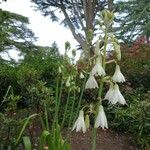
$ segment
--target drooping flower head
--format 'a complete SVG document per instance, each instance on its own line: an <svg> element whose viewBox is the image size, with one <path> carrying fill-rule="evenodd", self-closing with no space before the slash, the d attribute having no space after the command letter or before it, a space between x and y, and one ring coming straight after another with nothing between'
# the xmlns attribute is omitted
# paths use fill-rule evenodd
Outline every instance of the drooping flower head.
<svg viewBox="0 0 150 150"><path fill-rule="evenodd" d="M106 94L104 98L105 99L109 100L110 101L113 96L114 88L112 84L111 86L110 84L109 89Z"/></svg>
<svg viewBox="0 0 150 150"><path fill-rule="evenodd" d="M125 78L121 72L120 69L119 65L116 65L115 73L114 74L112 78L113 81L115 82L119 82L120 83L125 82Z"/></svg>
<svg viewBox="0 0 150 150"><path fill-rule="evenodd" d="M108 128L108 125L106 116L102 105L99 106L98 114L95 121L94 127L96 128L101 127L102 129L107 128Z"/></svg>
<svg viewBox="0 0 150 150"><path fill-rule="evenodd" d="M112 104L116 104L117 102L123 105L127 103L126 102L124 98L119 89L119 87L116 83L114 86L110 86L110 87L107 93L106 94L104 99L110 100L108 101L112 103Z"/></svg>
<svg viewBox="0 0 150 150"><path fill-rule="evenodd" d="M117 98L117 102L123 105L127 103L126 102L124 98L119 89L119 88L118 84L115 84L114 87L114 92L117 96L118 100Z"/></svg>
<svg viewBox="0 0 150 150"><path fill-rule="evenodd" d="M85 88L86 89L98 88L98 86L97 82L94 77L95 76L91 75L90 76L86 83Z"/></svg>
<svg viewBox="0 0 150 150"><path fill-rule="evenodd" d="M79 115L73 127L72 132L75 128L77 133L78 132L82 130L83 133L87 132L86 131L86 127L84 119L84 114L83 110L80 110Z"/></svg>
<svg viewBox="0 0 150 150"><path fill-rule="evenodd" d="M92 72L92 76L93 75L105 76L105 74L106 74L104 69L103 68L101 63L101 59L100 56L99 56L96 61L96 63L92 70L91 74Z"/></svg>

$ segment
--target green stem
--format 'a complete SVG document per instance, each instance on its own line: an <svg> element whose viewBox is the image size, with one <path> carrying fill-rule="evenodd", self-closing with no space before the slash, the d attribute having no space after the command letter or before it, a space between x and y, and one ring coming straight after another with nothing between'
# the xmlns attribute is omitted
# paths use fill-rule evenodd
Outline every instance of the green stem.
<svg viewBox="0 0 150 150"><path fill-rule="evenodd" d="M97 105L98 107L101 103L101 97L102 95L104 82L102 80L100 86L98 93L98 103L97 101L98 105Z"/></svg>
<svg viewBox="0 0 150 150"><path fill-rule="evenodd" d="M68 92L67 101L65 107L64 115L63 116L63 120L61 126L62 127L63 127L66 117L66 115L68 107L70 96L70 88Z"/></svg>
<svg viewBox="0 0 150 150"><path fill-rule="evenodd" d="M102 65L105 70L106 60L106 53L107 41L107 31L105 31L105 35L104 40L105 41L104 46L104 52L103 61Z"/></svg>
<svg viewBox="0 0 150 150"><path fill-rule="evenodd" d="M9 86L3 99L0 105L0 108L3 104L3 103L7 101L7 97L9 93L9 91L10 91L12 87L10 86Z"/></svg>
<svg viewBox="0 0 150 150"><path fill-rule="evenodd" d="M105 32L104 43L105 41L104 46L104 54L103 58L102 65L105 71L106 59L106 54L107 40L107 29ZM99 90L98 95L98 103L97 101L98 105L96 106L99 106L100 105L102 101L101 98L103 90L103 84L104 86L103 79L104 78L102 78ZM92 146L92 150L96 150L96 144L97 130L95 127L93 130L93 136L92 134L93 138L91 139L93 139Z"/></svg>
<svg viewBox="0 0 150 150"><path fill-rule="evenodd" d="M81 92L80 96L79 101L76 112L74 119L73 123L74 121L75 123L75 119L76 119L81 105L81 101L83 96L83 94L85 87L86 82L86 78L85 76L84 81Z"/></svg>
<svg viewBox="0 0 150 150"><path fill-rule="evenodd" d="M97 132L97 128L94 128L92 134L93 132L92 137L93 137L92 140L93 138L92 146L92 150L96 150L96 144ZM99 102L98 100L98 105L97 105L98 107L101 103L101 100L100 101L99 98L101 99L101 98L103 87L103 82L101 82L98 94L98 98Z"/></svg>
<svg viewBox="0 0 150 150"><path fill-rule="evenodd" d="M92 146L92 150L96 150L96 140L97 132L97 128L93 128L92 135L93 139Z"/></svg>
<svg viewBox="0 0 150 150"><path fill-rule="evenodd" d="M21 129L21 130L15 143L15 147L16 146L18 145L24 131L30 120L31 119L39 114L34 114L30 116L26 119L26 120L22 128Z"/></svg>
<svg viewBox="0 0 150 150"><path fill-rule="evenodd" d="M48 115L46 105L44 102L45 113L44 111L45 115L46 123L46 130L49 131L50 131L49 128Z"/></svg>
<svg viewBox="0 0 150 150"><path fill-rule="evenodd" d="M59 89L58 91L59 87L59 77L57 77L56 85L55 98L55 109L54 120L54 124L56 122L57 112L58 99Z"/></svg>
<svg viewBox="0 0 150 150"><path fill-rule="evenodd" d="M71 108L71 114L70 115L68 127L72 126L71 125L71 123L73 116L73 112L76 98L75 95L75 89L73 92L73 102Z"/></svg>
<svg viewBox="0 0 150 150"><path fill-rule="evenodd" d="M62 93L63 82L61 78L61 83L60 88L58 100L56 112L56 124L58 124L58 120L59 112L60 105Z"/></svg>
<svg viewBox="0 0 150 150"><path fill-rule="evenodd" d="M45 124L41 115L39 115L42 128L42 130L46 130L46 128Z"/></svg>

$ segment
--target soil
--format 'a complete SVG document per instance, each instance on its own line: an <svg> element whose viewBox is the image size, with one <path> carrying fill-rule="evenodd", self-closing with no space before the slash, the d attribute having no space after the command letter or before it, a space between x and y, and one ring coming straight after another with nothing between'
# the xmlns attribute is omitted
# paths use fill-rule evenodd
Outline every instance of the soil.
<svg viewBox="0 0 150 150"><path fill-rule="evenodd" d="M137 145L133 135L129 135L128 133L122 133L111 130L112 129L103 130L99 128L97 131L97 145L96 150L142 150ZM62 131L62 136L69 142L71 146L71 150L91 150L92 142L92 129L94 128L90 128L86 133L72 131L71 133L69 129L68 131L68 128L64 128ZM41 128L37 122L35 121L33 126L30 126L29 131L30 129L30 137L33 137L32 142L33 140L35 144L34 150L38 150L37 144L35 143L38 143L36 137L40 137L39 136L41 132Z"/></svg>
<svg viewBox="0 0 150 150"><path fill-rule="evenodd" d="M138 147L137 145L134 136L127 133L122 133L111 130L112 129L103 130L99 128L97 131L97 146L96 150L143 150ZM92 129L94 128L90 128L87 132L83 134L82 132L77 132L73 131L70 135L70 129L69 131L66 127L62 130L62 134L65 140L66 138L71 145L71 150L91 150L92 142ZM27 135L31 137L32 143L34 143L33 150L37 150L39 149L37 144L38 142L38 138L41 133L41 127L38 119L33 119L27 130Z"/></svg>
<svg viewBox="0 0 150 150"><path fill-rule="evenodd" d="M97 146L96 150L140 150L142 149L138 148L135 141L131 135L121 133L117 133L113 131L109 130L104 130L98 129L97 132ZM69 142L71 145L71 150L91 150L92 140L92 129L91 129L84 134L80 132L77 132L77 134L74 130L68 138ZM66 137L68 130L65 129L63 132L63 135Z"/></svg>

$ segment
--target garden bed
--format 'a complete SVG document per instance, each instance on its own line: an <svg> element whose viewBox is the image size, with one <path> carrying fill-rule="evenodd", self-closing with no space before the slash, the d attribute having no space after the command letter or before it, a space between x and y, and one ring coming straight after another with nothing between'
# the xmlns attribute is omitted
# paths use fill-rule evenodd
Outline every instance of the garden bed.
<svg viewBox="0 0 150 150"><path fill-rule="evenodd" d="M97 150L139 150L141 149L137 147L136 143L133 138L133 137L128 134L118 133L114 131L108 130L104 130L98 129L97 134ZM69 137L69 141L71 145L71 150L91 150L92 138L92 129L91 129L85 133L85 134L77 132L72 132L70 136ZM68 134L68 130L65 129L63 132L65 133L65 136L67 132Z"/></svg>

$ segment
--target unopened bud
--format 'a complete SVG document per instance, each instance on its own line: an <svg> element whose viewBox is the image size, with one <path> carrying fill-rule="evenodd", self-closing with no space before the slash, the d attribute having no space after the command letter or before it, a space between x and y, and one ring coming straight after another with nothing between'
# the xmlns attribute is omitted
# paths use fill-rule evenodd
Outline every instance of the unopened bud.
<svg viewBox="0 0 150 150"><path fill-rule="evenodd" d="M60 73L62 73L62 70L60 66L58 69L59 74Z"/></svg>
<svg viewBox="0 0 150 150"><path fill-rule="evenodd" d="M73 57L77 56L76 55L76 51L77 50L73 49L72 52Z"/></svg>
<svg viewBox="0 0 150 150"><path fill-rule="evenodd" d="M66 87L69 87L70 85L70 76L69 76L66 82Z"/></svg>
<svg viewBox="0 0 150 150"><path fill-rule="evenodd" d="M83 79L84 77L84 75L81 71L80 75L80 79Z"/></svg>
<svg viewBox="0 0 150 150"><path fill-rule="evenodd" d="M116 55L117 58L120 62L121 58L121 54L120 45L118 43L114 42L113 44Z"/></svg>
<svg viewBox="0 0 150 150"><path fill-rule="evenodd" d="M88 113L85 118L85 122L86 128L87 130L90 126L90 121Z"/></svg>
<svg viewBox="0 0 150 150"><path fill-rule="evenodd" d="M97 40L95 48L95 52L94 50L96 56L97 55L99 54L99 40Z"/></svg>

